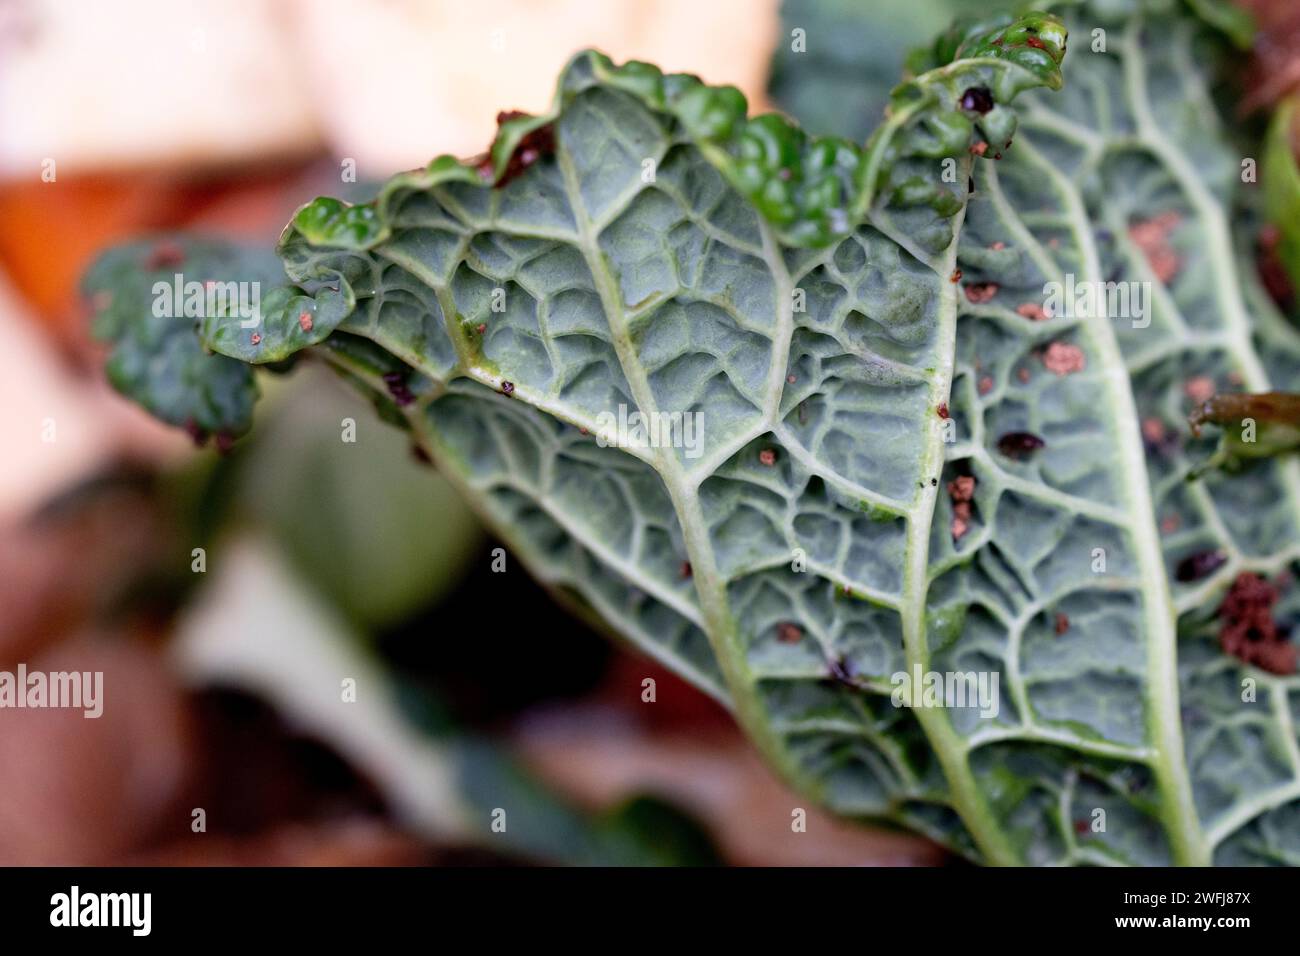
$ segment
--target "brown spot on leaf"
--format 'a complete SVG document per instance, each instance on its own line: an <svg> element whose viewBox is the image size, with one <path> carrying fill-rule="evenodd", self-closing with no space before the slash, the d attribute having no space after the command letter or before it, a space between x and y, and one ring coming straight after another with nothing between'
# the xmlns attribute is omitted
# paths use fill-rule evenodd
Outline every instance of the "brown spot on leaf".
<svg viewBox="0 0 1300 956"><path fill-rule="evenodd" d="M1181 221L1181 216L1175 212L1166 212L1149 219L1130 224L1129 237L1144 255L1157 280L1167 284L1172 280L1181 267L1181 259L1170 244L1170 237Z"/></svg>
<svg viewBox="0 0 1300 956"><path fill-rule="evenodd" d="M777 637L780 642L788 644L798 643L803 638L803 633L800 627L790 622L782 622L777 625Z"/></svg>
<svg viewBox="0 0 1300 956"><path fill-rule="evenodd" d="M961 280L963 273L961 269L955 269L950 276L950 281L953 283L957 283Z"/></svg>
<svg viewBox="0 0 1300 956"><path fill-rule="evenodd" d="M994 99L991 92L985 87L971 87L964 91L960 100L960 105L963 110L973 111L982 115L992 110L994 106Z"/></svg>
<svg viewBox="0 0 1300 956"><path fill-rule="evenodd" d="M941 403L937 408L937 413L940 418L947 421L950 417L950 412L947 403Z"/></svg>
<svg viewBox="0 0 1300 956"><path fill-rule="evenodd" d="M502 381L501 388L502 393L508 396L514 395L515 387L514 383L509 381Z"/></svg>
<svg viewBox="0 0 1300 956"><path fill-rule="evenodd" d="M1086 362L1084 354L1078 346L1057 341L1049 344L1042 357L1043 364L1050 371L1059 376L1075 373L1081 371L1085 368Z"/></svg>
<svg viewBox="0 0 1300 956"><path fill-rule="evenodd" d="M950 523L950 530L954 541L958 541L968 532L972 515L972 505L976 479L972 476L960 476L947 483L947 490L952 503L952 519Z"/></svg>
<svg viewBox="0 0 1300 956"><path fill-rule="evenodd" d="M1036 303L1024 303L1016 307L1017 314L1025 318L1035 322L1047 320L1048 316L1043 306Z"/></svg>
<svg viewBox="0 0 1300 956"><path fill-rule="evenodd" d="M1196 376L1186 381L1184 387L1185 394L1196 403L1202 403L1207 401L1217 392L1214 380L1207 376Z"/></svg>
<svg viewBox="0 0 1300 956"><path fill-rule="evenodd" d="M1062 635L1068 631L1070 627L1070 621L1066 614L1058 612L1055 616L1054 627L1054 631L1057 636Z"/></svg>
<svg viewBox="0 0 1300 956"><path fill-rule="evenodd" d="M545 124L525 134L516 144L504 168L493 184L496 188L504 186L543 157L553 154L555 149L555 138L553 124ZM477 168L480 174L486 181L493 178L493 155L496 144L496 139ZM502 127L512 121L529 115L520 111L502 111L497 115L498 139Z"/></svg>
<svg viewBox="0 0 1300 956"><path fill-rule="evenodd" d="M978 392L981 396L989 394L993 390L994 382L991 376L985 375L978 380L977 387Z"/></svg>
<svg viewBox="0 0 1300 956"><path fill-rule="evenodd" d="M1175 578L1181 582L1189 582L1199 580L1211 574L1225 563L1227 559L1223 553L1215 548L1191 554L1183 558L1175 568Z"/></svg>
<svg viewBox="0 0 1300 956"><path fill-rule="evenodd" d="M1002 435L997 442L997 446L1000 452L1007 457L1017 460L1024 459L1034 452L1045 447L1045 441L1040 437L1028 432L1012 432Z"/></svg>
<svg viewBox="0 0 1300 956"><path fill-rule="evenodd" d="M765 466L770 467L775 466L777 459L777 454L774 448L765 448L759 452L759 462Z"/></svg>
<svg viewBox="0 0 1300 956"><path fill-rule="evenodd" d="M303 332L310 332L313 327L313 319L309 312L303 310L298 317L298 323Z"/></svg>
<svg viewBox="0 0 1300 956"><path fill-rule="evenodd" d="M964 286L965 296L971 304L985 304L994 298L999 290L999 284L992 282L983 282L981 283L969 283Z"/></svg>
<svg viewBox="0 0 1300 956"><path fill-rule="evenodd" d="M1279 597L1278 589L1260 576L1242 572L1234 581L1218 611L1220 626L1219 638L1223 652L1271 673L1288 676L1296 671L1296 650L1279 627L1273 615L1273 608Z"/></svg>
<svg viewBox="0 0 1300 956"><path fill-rule="evenodd" d="M969 152L974 155L979 156L983 156L986 152L988 148L988 143L984 141L978 141L969 147Z"/></svg>

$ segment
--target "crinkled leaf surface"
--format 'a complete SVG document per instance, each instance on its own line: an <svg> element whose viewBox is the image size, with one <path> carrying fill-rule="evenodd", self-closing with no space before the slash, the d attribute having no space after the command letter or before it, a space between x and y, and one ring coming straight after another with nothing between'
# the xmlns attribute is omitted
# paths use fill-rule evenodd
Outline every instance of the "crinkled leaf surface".
<svg viewBox="0 0 1300 956"><path fill-rule="evenodd" d="M1233 576L1248 569L1272 576L1293 563L1297 526L1295 461L1254 461L1239 475L1184 481L1213 442L1185 438L1189 377L1254 390L1287 383L1300 351L1235 257L1228 216L1237 167L1201 73L1214 56L1201 24L1173 3L1113 1L1066 9L1078 36L1108 30L1109 51L1075 50L1067 61L1065 93L1035 94L1018 132L1007 101L1032 85L1057 87L1061 29L1044 17L965 30L935 47L937 70L895 92L890 115L865 148L808 138L772 118L746 121L736 94L586 54L568 68L552 115L507 121L483 170L444 158L390 183L371 206L316 201L297 216L280 248L290 275L322 307L351 299L350 312L309 350L345 371L413 432L537 576L577 606L728 703L772 763L839 813L898 820L985 862L1295 862L1299 756L1292 720L1296 679L1250 669L1219 652L1214 615ZM1066 279L1152 282L1151 325L1100 316L1034 321L1048 281ZM893 706L891 675L913 669L997 674L1001 694L993 717L974 707ZM703 414L700 454L643 441L609 445L620 405L630 412ZM1178 581L1184 560L1212 548L1225 560L1202 579ZM213 347L256 361L258 343L206 332ZM969 516L958 519L948 487L974 479ZM1142 420L1158 421L1173 439L1143 444ZM1291 595L1277 610L1284 623L1300 615ZM1258 700L1242 703L1242 677L1256 681Z"/></svg>
<svg viewBox="0 0 1300 956"><path fill-rule="evenodd" d="M958 365L951 405L963 439L949 451L948 477L976 478L972 530L953 542L951 502L941 500L932 543L930 613L934 621L964 620L949 644L931 627L937 669L998 668L1007 700L996 722L962 721L972 766L1018 857L1030 861L1296 863L1300 828L1300 760L1295 727L1297 679L1248 667L1220 650L1217 613L1229 584L1243 571L1282 581L1300 553L1300 475L1294 458L1252 463L1240 473L1185 480L1213 445L1191 440L1185 422L1198 392L1296 388L1297 337L1257 286L1253 262L1237 253L1230 223L1240 192L1241 147L1233 145L1210 100L1219 43L1174 4L1088 4L1066 17L1077 36L1107 30L1108 51L1075 50L1067 61L1065 91L1023 106L1020 132L1001 163L981 165L960 243L967 295L958 329ZM1150 325L1128 318L1026 320L1017 307L1042 305L1045 281L1150 282ZM1001 453L999 438L1019 432L1037 434L1046 445L1023 462ZM1300 611L1292 588L1273 611L1284 632L1294 628ZM1053 345L1075 371L1055 374L1048 354ZM1091 827L1097 808L1108 814L1104 833ZM1094 571L1097 547L1106 555L1105 572Z"/></svg>

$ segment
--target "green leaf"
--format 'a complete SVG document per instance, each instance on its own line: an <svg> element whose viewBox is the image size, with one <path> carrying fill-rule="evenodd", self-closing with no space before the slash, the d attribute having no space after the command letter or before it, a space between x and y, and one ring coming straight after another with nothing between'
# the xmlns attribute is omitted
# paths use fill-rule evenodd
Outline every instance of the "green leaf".
<svg viewBox="0 0 1300 956"><path fill-rule="evenodd" d="M250 368L241 362L208 352L194 332L207 305L186 311L186 302L194 303L184 284L195 283L206 294L205 282L248 282L269 290L284 283L283 270L276 257L265 251L244 249L221 241L172 236L116 248L101 255L85 276L82 287L95 312L94 331L97 337L113 344L106 371L114 387L165 422L188 428L198 441L209 435L236 437L249 429L258 392Z"/></svg>

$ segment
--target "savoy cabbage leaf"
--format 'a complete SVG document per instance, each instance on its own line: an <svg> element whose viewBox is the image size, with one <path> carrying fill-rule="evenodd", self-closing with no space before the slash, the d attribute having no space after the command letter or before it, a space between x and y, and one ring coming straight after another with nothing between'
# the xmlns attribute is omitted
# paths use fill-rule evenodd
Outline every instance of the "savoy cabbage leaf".
<svg viewBox="0 0 1300 956"><path fill-rule="evenodd" d="M891 820L924 832L974 859L994 863L1297 862L1300 765L1283 631L1300 607L1278 578L1300 558L1300 474L1293 458L1259 459L1191 482L1219 436L1190 437L1185 416L1212 392L1284 388L1300 360L1300 343L1239 258L1232 226L1239 163L1209 95L1221 37L1188 7L1160 0L1098 0L1060 8L1081 46L1064 59L1066 30L1055 16L999 17L956 29L912 62L923 71L894 90L887 116L863 148L836 138L811 139L779 116L748 118L739 93L586 52L569 64L547 116L505 116L491 152L478 163L443 158L390 181L370 205L317 200L298 212L279 244L289 283L266 295L256 328L214 312L199 323L212 359L271 365L303 353L335 366L405 428L539 579L570 605L723 700L771 763L798 787L843 815ZM1074 308L1073 289L1146 289L1134 315ZM125 317L108 333L143 368L168 361ZM155 409L154 376L118 384ZM934 699L930 677L959 677ZM1245 633L1268 619L1281 634ZM140 300L136 322L157 323Z"/></svg>

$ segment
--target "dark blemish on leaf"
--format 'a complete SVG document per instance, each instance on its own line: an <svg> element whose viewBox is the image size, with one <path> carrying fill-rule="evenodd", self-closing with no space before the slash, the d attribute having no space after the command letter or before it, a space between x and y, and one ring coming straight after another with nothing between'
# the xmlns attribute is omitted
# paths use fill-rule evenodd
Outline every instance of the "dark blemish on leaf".
<svg viewBox="0 0 1300 956"><path fill-rule="evenodd" d="M798 413L797 413L799 424L804 426L807 422L807 414L806 403L801 402L798 407Z"/></svg>
<svg viewBox="0 0 1300 956"><path fill-rule="evenodd" d="M1057 636L1062 635L1068 631L1070 627L1070 622L1068 616L1062 612L1055 615L1054 627L1054 631Z"/></svg>
<svg viewBox="0 0 1300 956"><path fill-rule="evenodd" d="M983 114L990 112L994 106L994 100L990 91L985 87L970 87L962 95L960 103L962 109Z"/></svg>
<svg viewBox="0 0 1300 956"><path fill-rule="evenodd" d="M955 283L960 282L963 274L961 269L955 269L950 277L950 282Z"/></svg>
<svg viewBox="0 0 1300 956"><path fill-rule="evenodd" d="M493 185L498 188L507 184L543 157L553 154L555 150L555 138L553 124L546 124L525 134L515 146L502 172ZM493 148L489 148L488 154L478 167L479 174L485 179L491 179L493 172ZM501 127L513 120L530 115L519 111L504 111L497 114L498 137Z"/></svg>
<svg viewBox="0 0 1300 956"><path fill-rule="evenodd" d="M973 194L975 190L975 186L973 178L968 178L968 194Z"/></svg>
<svg viewBox="0 0 1300 956"><path fill-rule="evenodd" d="M1129 237L1144 255L1157 280L1166 284L1172 280L1181 267L1181 260L1170 243L1171 235L1181 222L1181 216L1175 212L1165 212L1150 219L1133 223L1129 228Z"/></svg>
<svg viewBox="0 0 1300 956"><path fill-rule="evenodd" d="M759 456L760 463L768 467L775 466L777 459L777 454L775 449L767 448L760 451Z"/></svg>
<svg viewBox="0 0 1300 956"><path fill-rule="evenodd" d="M1296 671L1296 649L1273 617L1273 608L1279 597L1278 589L1260 576L1243 572L1236 578L1218 611L1220 622L1219 638L1223 652L1268 672L1281 675L1290 675Z"/></svg>
<svg viewBox="0 0 1300 956"><path fill-rule="evenodd" d="M1023 303L1016 308L1017 314L1032 321L1038 322L1046 320L1048 316L1043 306L1035 303Z"/></svg>
<svg viewBox="0 0 1300 956"><path fill-rule="evenodd" d="M1184 385L1184 391L1188 398L1199 404L1204 403L1214 396L1216 389L1213 379L1207 376L1196 376L1186 381Z"/></svg>
<svg viewBox="0 0 1300 956"><path fill-rule="evenodd" d="M679 574L682 579L688 579L692 577L693 573L692 566L689 561L683 561L680 566L679 570Z"/></svg>
<svg viewBox="0 0 1300 956"><path fill-rule="evenodd" d="M398 371L385 373L382 377L391 397L397 405L402 406L409 405L415 401L415 397L408 387L405 373Z"/></svg>
<svg viewBox="0 0 1300 956"><path fill-rule="evenodd" d="M476 332L481 335L485 333L486 329L486 324L480 323L476 328Z"/></svg>
<svg viewBox="0 0 1300 956"><path fill-rule="evenodd" d="M1028 432L1012 432L1002 435L997 442L998 450L1005 456L1019 461L1045 446L1044 440L1040 437Z"/></svg>
<svg viewBox="0 0 1300 956"><path fill-rule="evenodd" d="M298 317L298 323L303 332L310 332L313 327L313 321L309 312L303 310Z"/></svg>
<svg viewBox="0 0 1300 956"><path fill-rule="evenodd" d="M984 156L988 148L988 143L982 140L976 142L969 147L969 152L976 156Z"/></svg>
<svg viewBox="0 0 1300 956"><path fill-rule="evenodd" d="M786 380L788 384L795 384L797 380L796 375L791 374L787 376Z"/></svg>
<svg viewBox="0 0 1300 956"><path fill-rule="evenodd" d="M1043 50L1047 49L1046 44L1036 36L1031 35L1026 37L1026 45L1038 49Z"/></svg>
<svg viewBox="0 0 1300 956"><path fill-rule="evenodd" d="M1021 384L1026 384L1030 382L1031 378L1031 374L1029 369L1022 366L1016 370L1016 377Z"/></svg>
<svg viewBox="0 0 1300 956"><path fill-rule="evenodd" d="M948 420L950 416L949 408L947 403L941 403L937 408L938 417L944 420Z"/></svg>
<svg viewBox="0 0 1300 956"><path fill-rule="evenodd" d="M503 381L501 384L501 390L505 395L509 396L513 394L515 390L515 384L509 381Z"/></svg>
<svg viewBox="0 0 1300 956"><path fill-rule="evenodd" d="M992 300L999 290L1000 286L993 282L983 282L981 283L969 283L964 286L965 296L971 304L983 304Z"/></svg>
<svg viewBox="0 0 1300 956"><path fill-rule="evenodd" d="M256 332L251 334L250 340L251 344L255 346L259 345L262 339L261 334Z"/></svg>
<svg viewBox="0 0 1300 956"><path fill-rule="evenodd" d="M229 454L233 446L235 440L233 434L226 430L220 430L215 433L215 447L219 454L224 455Z"/></svg>
<svg viewBox="0 0 1300 956"><path fill-rule="evenodd" d="M1063 376L1081 371L1085 368L1086 362L1084 354L1078 346L1057 341L1050 343L1042 356L1042 362L1048 370L1059 376Z"/></svg>
<svg viewBox="0 0 1300 956"><path fill-rule="evenodd" d="M432 467L433 463L431 458L428 453L421 445L413 443L410 448L413 459L423 465Z"/></svg>
<svg viewBox="0 0 1300 956"><path fill-rule="evenodd" d="M798 643L803 638L803 633L800 627L790 622L782 622L777 625L777 638L781 643L790 644Z"/></svg>
<svg viewBox="0 0 1300 956"><path fill-rule="evenodd" d="M977 384L978 393L982 396L989 394L993 390L994 382L991 376L984 375L980 378Z"/></svg>
<svg viewBox="0 0 1300 956"><path fill-rule="evenodd" d="M1190 582L1199 580L1211 574L1225 563L1227 558L1224 553L1216 549L1194 553L1184 558L1177 564L1175 571L1175 578L1181 582Z"/></svg>
<svg viewBox="0 0 1300 956"><path fill-rule="evenodd" d="M1090 825L1088 820L1084 819L1081 819L1073 821L1073 826L1076 834L1080 836L1086 836L1090 831Z"/></svg>
<svg viewBox="0 0 1300 956"><path fill-rule="evenodd" d="M157 244L151 249L145 261L145 268L150 271L159 269L179 267L185 262L184 250L177 244L168 240Z"/></svg>
<svg viewBox="0 0 1300 956"><path fill-rule="evenodd" d="M1001 241L996 241L991 244L989 248L993 251L1000 251L1005 250L1006 246L1005 242Z"/></svg>
<svg viewBox="0 0 1300 956"><path fill-rule="evenodd" d="M958 476L947 484L947 490L952 503L952 517L950 529L954 542L958 541L968 532L972 514L972 504L976 481L975 476Z"/></svg>

